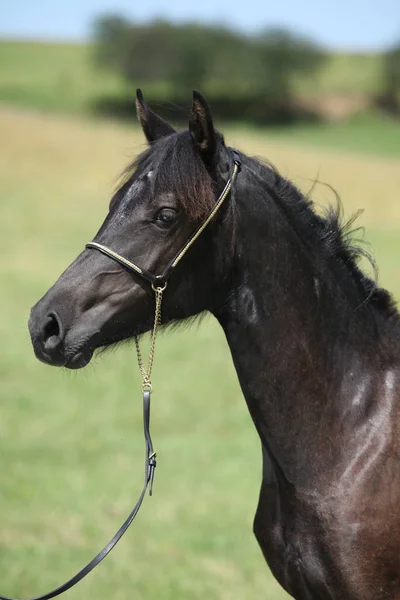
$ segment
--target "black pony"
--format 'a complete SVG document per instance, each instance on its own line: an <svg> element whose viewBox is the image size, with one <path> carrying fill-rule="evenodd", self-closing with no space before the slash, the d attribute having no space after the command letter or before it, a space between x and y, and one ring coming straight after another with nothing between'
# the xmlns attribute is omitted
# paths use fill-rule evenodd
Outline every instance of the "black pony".
<svg viewBox="0 0 400 600"><path fill-rule="evenodd" d="M288 593L298 600L400 600L400 319L390 295L364 276L356 264L357 253L342 230L334 211L324 218L314 212L311 202L273 169L241 153L242 168L224 205L175 269L164 295L162 324L188 318L206 310L213 314L224 329L245 398L262 444L263 475L254 531L272 572ZM94 240L154 273L160 273L212 209L233 170L232 153L213 125L210 109L200 94L195 92L188 130L178 133L149 109L139 92L137 100L138 117L150 146L126 172L126 179L111 201L109 213ZM150 283L93 249L85 249L32 310L29 328L37 357L50 364L78 369L89 362L95 349L144 333L152 327L154 301Z"/></svg>

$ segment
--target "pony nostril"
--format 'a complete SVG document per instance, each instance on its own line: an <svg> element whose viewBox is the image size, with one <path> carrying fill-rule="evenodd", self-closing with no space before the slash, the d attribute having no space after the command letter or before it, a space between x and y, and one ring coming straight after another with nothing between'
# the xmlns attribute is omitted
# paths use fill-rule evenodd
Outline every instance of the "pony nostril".
<svg viewBox="0 0 400 600"><path fill-rule="evenodd" d="M46 350L55 349L61 343L63 336L63 330L60 318L58 316L56 313L51 313L47 316L43 330L43 336L44 346Z"/></svg>

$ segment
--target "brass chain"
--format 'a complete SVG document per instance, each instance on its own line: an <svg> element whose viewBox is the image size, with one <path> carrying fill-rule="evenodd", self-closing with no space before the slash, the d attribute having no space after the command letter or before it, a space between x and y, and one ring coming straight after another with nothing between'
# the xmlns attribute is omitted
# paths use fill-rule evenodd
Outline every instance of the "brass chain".
<svg viewBox="0 0 400 600"><path fill-rule="evenodd" d="M139 368L142 378L142 389L152 391L151 376L154 358L156 335L161 322L161 309L163 293L165 291L167 284L165 283L163 287L157 287L152 284L152 288L155 294L155 315L153 327L151 334L149 353L147 368L145 368L139 344L138 336L135 336L135 341L138 363Z"/></svg>

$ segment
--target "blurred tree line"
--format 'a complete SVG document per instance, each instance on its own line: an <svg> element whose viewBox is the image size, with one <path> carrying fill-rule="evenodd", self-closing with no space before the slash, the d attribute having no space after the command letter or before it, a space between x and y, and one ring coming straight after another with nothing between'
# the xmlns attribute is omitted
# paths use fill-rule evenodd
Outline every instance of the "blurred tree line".
<svg viewBox="0 0 400 600"><path fill-rule="evenodd" d="M94 24L94 55L97 65L119 74L129 87L126 97L101 98L96 109L122 116L132 116L134 97L132 87L143 87L147 102L156 103L160 114L177 120L186 119L187 112L180 107L188 105L192 89L197 89L204 93L212 104L214 114L218 119L263 122L286 122L300 118L316 118L316 108L296 96L294 83L303 78L312 78L324 64L329 55L313 42L283 29L268 30L252 36L242 34L220 26L210 26L193 23L175 24L162 20L145 23L136 23L114 15L99 17ZM400 45L391 49L385 54L382 64L382 88L370 102L392 112L400 112Z"/></svg>
<svg viewBox="0 0 400 600"><path fill-rule="evenodd" d="M324 64L325 54L321 48L309 41L284 30L269 30L254 36L247 36L219 26L209 26L190 23L179 25L160 20L144 24L133 23L118 16L103 16L94 23L95 59L97 64L119 73L127 82L144 88L146 99L150 102L155 100L161 112L178 119L184 115L174 105L187 105L193 88L202 91L211 102L217 118L263 121L286 121L306 114L306 109L297 102L293 92L293 81L295 76L311 76ZM129 100L124 102L114 100L114 110L132 111Z"/></svg>

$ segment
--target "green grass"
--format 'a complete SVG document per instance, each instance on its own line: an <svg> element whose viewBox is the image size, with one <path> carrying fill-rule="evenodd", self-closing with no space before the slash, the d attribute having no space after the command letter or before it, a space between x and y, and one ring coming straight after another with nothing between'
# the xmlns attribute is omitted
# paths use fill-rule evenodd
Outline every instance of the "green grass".
<svg viewBox="0 0 400 600"><path fill-rule="evenodd" d="M129 512L142 485L143 461L140 384L134 348L128 345L98 358L85 370L74 374L42 365L34 358L27 329L29 309L75 257L103 219L116 174L144 144L137 128L0 108L0 136L8 142L0 148L0 337L2 345L0 356L0 569L1 593L23 597L41 593L62 582L103 546ZM270 575L251 531L261 476L260 444L240 392L225 339L216 323L209 319L198 327L161 336L157 344L154 377L152 432L159 457L153 498L147 499L133 528L101 567L67 596L72 599L192 599L239 600L261 597L276 600L287 598ZM227 131L227 140L246 150L267 156L304 188L309 186L305 179L323 165L322 173L342 193L347 215L361 205L367 207L362 223L372 226L368 238L374 242L382 280L400 297L398 258L400 251L399 159L346 155L282 144L258 133ZM323 201L324 188L316 195Z"/></svg>
<svg viewBox="0 0 400 600"><path fill-rule="evenodd" d="M265 135L274 140L299 145L304 145L329 149L335 149L347 152L359 152L384 156L400 156L400 121L373 114L361 114L336 123L312 124L299 124L286 127L275 127L265 128Z"/></svg>
<svg viewBox="0 0 400 600"><path fill-rule="evenodd" d="M11 41L0 41L0 101L44 110L84 112L89 110L91 101L102 95L120 94L124 89L123 81L108 72L99 72L93 67L90 44L50 43Z"/></svg>

